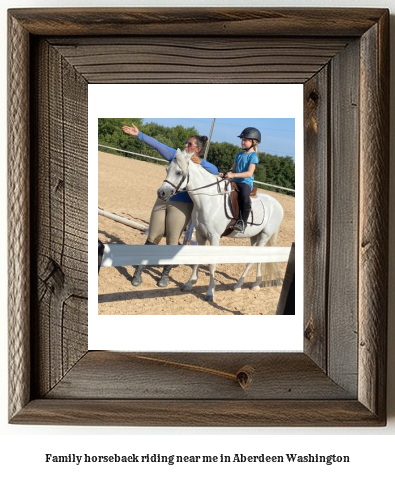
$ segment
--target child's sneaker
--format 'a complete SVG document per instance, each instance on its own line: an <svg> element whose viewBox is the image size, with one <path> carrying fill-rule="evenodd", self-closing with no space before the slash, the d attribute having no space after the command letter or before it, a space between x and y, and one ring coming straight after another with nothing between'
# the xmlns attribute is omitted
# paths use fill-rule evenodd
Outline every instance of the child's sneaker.
<svg viewBox="0 0 395 478"><path fill-rule="evenodd" d="M245 229L245 227L244 223L242 219L240 219L234 224L233 229L234 230L241 233L244 233Z"/></svg>

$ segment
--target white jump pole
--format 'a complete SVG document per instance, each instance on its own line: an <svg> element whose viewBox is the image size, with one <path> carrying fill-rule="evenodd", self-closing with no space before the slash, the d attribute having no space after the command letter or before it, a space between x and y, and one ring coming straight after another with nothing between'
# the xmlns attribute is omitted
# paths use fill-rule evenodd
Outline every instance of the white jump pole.
<svg viewBox="0 0 395 478"><path fill-rule="evenodd" d="M98 208L98 214L113 220L142 231L146 231L148 228L148 226L145 226L133 221L127 219L112 213L110 213L100 208Z"/></svg>
<svg viewBox="0 0 395 478"><path fill-rule="evenodd" d="M191 265L196 264L247 263L288 262L291 247L266 247L232 246L170 246L166 245L156 246L113 244L105 244L103 257L101 267L113 267L133 265L175 265L186 264Z"/></svg>

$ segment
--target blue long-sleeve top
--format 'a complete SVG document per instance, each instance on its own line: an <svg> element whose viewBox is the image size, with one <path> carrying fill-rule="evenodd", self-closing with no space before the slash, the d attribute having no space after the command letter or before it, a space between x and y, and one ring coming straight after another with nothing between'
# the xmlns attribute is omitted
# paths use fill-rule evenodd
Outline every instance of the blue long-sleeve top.
<svg viewBox="0 0 395 478"><path fill-rule="evenodd" d="M176 154L177 150L166 145L149 136L146 135L140 131L139 132L136 137L153 148L166 160L170 162L174 159ZM171 201L188 202L192 202L192 201L187 191L181 191L170 198ZM211 173L217 175L219 174L217 167L211 163L204 159L201 159L201 166Z"/></svg>

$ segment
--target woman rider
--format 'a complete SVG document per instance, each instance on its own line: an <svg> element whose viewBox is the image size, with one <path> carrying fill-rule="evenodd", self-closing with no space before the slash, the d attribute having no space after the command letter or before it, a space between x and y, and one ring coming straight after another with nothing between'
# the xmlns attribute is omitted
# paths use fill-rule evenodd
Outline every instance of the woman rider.
<svg viewBox="0 0 395 478"><path fill-rule="evenodd" d="M193 203L186 190L177 193L167 201L157 199L151 213L148 238L145 245L156 245L160 242L166 230L166 245L178 245L180 236L191 219L191 215L193 207ZM170 162L173 160L176 154L176 149L170 147L143 133L133 124L130 126L123 126L123 131L127 134L134 136L153 148L166 160ZM186 153L195 153L191 159L199 164L212 174L218 174L218 168L204 159L200 159L199 155L203 149L207 140L206 136L192 135L184 144ZM165 265L161 277L157 284L160 287L167 287L169 280L169 275L172 265ZM132 281L132 285L137 286L142 283L141 273L145 266L139 265L136 269Z"/></svg>

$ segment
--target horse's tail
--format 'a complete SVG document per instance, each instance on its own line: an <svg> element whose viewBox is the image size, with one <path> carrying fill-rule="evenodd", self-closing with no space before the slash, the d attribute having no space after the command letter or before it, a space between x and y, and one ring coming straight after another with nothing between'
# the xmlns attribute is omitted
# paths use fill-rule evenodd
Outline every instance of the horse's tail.
<svg viewBox="0 0 395 478"><path fill-rule="evenodd" d="M278 286L283 284L283 280L279 263L277 262L262 263L262 287ZM270 238L264 247L276 247L279 232L279 228Z"/></svg>

